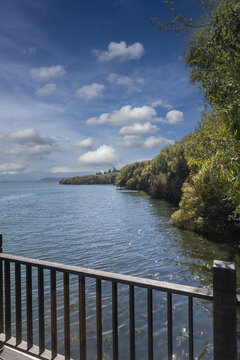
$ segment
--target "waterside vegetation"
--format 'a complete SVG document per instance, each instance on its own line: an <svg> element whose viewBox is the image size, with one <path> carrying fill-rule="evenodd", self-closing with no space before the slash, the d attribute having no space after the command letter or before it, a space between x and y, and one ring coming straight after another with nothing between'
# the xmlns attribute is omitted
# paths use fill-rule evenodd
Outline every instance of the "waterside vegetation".
<svg viewBox="0 0 240 360"><path fill-rule="evenodd" d="M179 227L203 233L224 234L230 240L233 233L240 234L240 75L240 3L236 0L222 0L218 2L211 0L206 2L200 1L207 15L193 24L193 19L187 20L176 15L173 21L173 31L177 32L187 24L187 30L191 29L191 25L195 29L188 46L185 56L185 62L190 68L191 83L198 83L205 99L208 110L202 114L202 120L196 131L173 145L164 149L153 160L128 165L121 170L116 180L116 185L130 189L142 190L154 197L168 200L180 205L178 210L172 214L172 223ZM159 30L165 30L164 25L154 19Z"/></svg>
<svg viewBox="0 0 240 360"><path fill-rule="evenodd" d="M114 184L116 180L116 177L118 173L117 171L112 171L112 172L98 173L94 175L88 175L71 177L71 178L62 179L60 182L61 185L105 185Z"/></svg>

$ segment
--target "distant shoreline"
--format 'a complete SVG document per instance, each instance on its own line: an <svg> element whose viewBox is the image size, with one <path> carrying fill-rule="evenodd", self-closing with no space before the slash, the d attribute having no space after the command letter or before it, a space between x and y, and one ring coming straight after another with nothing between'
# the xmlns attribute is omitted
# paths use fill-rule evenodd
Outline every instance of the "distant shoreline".
<svg viewBox="0 0 240 360"><path fill-rule="evenodd" d="M81 176L77 176L60 180L59 183L61 185L114 185L115 183L118 172L116 171L112 171L114 172L110 172L103 174L87 175Z"/></svg>

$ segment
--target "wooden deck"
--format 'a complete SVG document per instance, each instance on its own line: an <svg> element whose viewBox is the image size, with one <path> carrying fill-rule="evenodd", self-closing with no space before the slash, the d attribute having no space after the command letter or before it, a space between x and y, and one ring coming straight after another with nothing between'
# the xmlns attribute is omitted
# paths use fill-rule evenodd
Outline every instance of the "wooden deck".
<svg viewBox="0 0 240 360"><path fill-rule="evenodd" d="M0 354L0 359L3 360L36 360L37 358L27 354L25 354L15 349L13 349L5 345L1 353Z"/></svg>

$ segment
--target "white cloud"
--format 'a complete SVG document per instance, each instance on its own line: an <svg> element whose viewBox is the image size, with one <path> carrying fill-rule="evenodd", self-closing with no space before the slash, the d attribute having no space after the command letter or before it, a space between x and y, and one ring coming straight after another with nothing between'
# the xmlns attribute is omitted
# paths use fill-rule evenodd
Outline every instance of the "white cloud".
<svg viewBox="0 0 240 360"><path fill-rule="evenodd" d="M126 42L122 41L118 43L114 42L110 42L108 46L108 50L107 51L103 51L97 50L94 51L98 58L98 60L104 62L109 61L113 59L117 59L121 61L129 60L134 59L139 59L143 56L144 52L144 48L142 44L138 42L135 43L131 45L127 46Z"/></svg>
<svg viewBox="0 0 240 360"><path fill-rule="evenodd" d="M26 170L26 166L24 164L20 163L10 162L6 162L8 163L4 163L0 164L0 170L3 175L7 175L6 174L10 175L20 173L25 171Z"/></svg>
<svg viewBox="0 0 240 360"><path fill-rule="evenodd" d="M88 138L81 140L75 143L74 146L78 148L87 149L91 148L93 145L93 138L89 137Z"/></svg>
<svg viewBox="0 0 240 360"><path fill-rule="evenodd" d="M115 73L111 73L107 78L107 79L110 83L114 83L120 86L124 86L127 87L129 92L134 92L134 91L138 92L142 91L140 89L135 86L134 81L131 77L120 75L119 75Z"/></svg>
<svg viewBox="0 0 240 360"><path fill-rule="evenodd" d="M114 148L111 146L103 145L94 151L90 151L82 155L78 158L78 162L79 164L90 165L97 165L95 166L102 165L112 165L117 162L119 161L119 156L116 152Z"/></svg>
<svg viewBox="0 0 240 360"><path fill-rule="evenodd" d="M56 146L54 145L40 144L31 145L33 144L29 144L25 145L18 145L9 150L6 151L6 154L10 155L14 155L19 157L23 156L24 157L37 157L39 158L51 153L52 151L56 149Z"/></svg>
<svg viewBox="0 0 240 360"><path fill-rule="evenodd" d="M18 144L10 149L5 151L6 154L14 156L20 158L40 158L46 155L51 153L57 149L57 145L56 140L47 136L40 134L35 128L30 128L7 134L5 138L8 142Z"/></svg>
<svg viewBox="0 0 240 360"><path fill-rule="evenodd" d="M140 136L138 135L125 135L124 137L120 138L120 140L118 144L119 146L126 147L141 148L142 146L142 142L139 141Z"/></svg>
<svg viewBox="0 0 240 360"><path fill-rule="evenodd" d="M50 83L48 84L47 84L41 88L37 89L35 93L37 94L35 95L42 96L48 96L54 92L56 91L56 85L54 83Z"/></svg>
<svg viewBox="0 0 240 360"><path fill-rule="evenodd" d="M182 123L184 119L183 114L183 112L176 110L172 110L168 112L166 116L166 122L170 124L178 124Z"/></svg>
<svg viewBox="0 0 240 360"><path fill-rule="evenodd" d="M60 65L55 65L57 66L48 67L32 68L30 71L30 73L34 80L39 81L47 81L50 79L59 77L65 74L66 73L64 68Z"/></svg>
<svg viewBox="0 0 240 360"><path fill-rule="evenodd" d="M55 143L53 139L47 136L40 135L38 131L36 129L32 128L28 128L28 129L21 130L16 132L10 133L6 135L7 140L14 143L23 144L31 143L34 144L51 144Z"/></svg>
<svg viewBox="0 0 240 360"><path fill-rule="evenodd" d="M159 136L157 137L151 136L147 138L144 143L144 146L147 148L161 147L174 144L174 140L169 139Z"/></svg>
<svg viewBox="0 0 240 360"><path fill-rule="evenodd" d="M87 124L92 125L102 124L106 124L116 126L121 125L138 123L152 121L158 121L156 110L149 106L133 107L129 105L125 105L120 110L116 110L111 113L104 113L97 117L92 117L87 120Z"/></svg>
<svg viewBox="0 0 240 360"><path fill-rule="evenodd" d="M153 125L149 122L145 122L147 123L141 124L137 123L129 126L122 127L119 132L120 134L135 135L143 135L153 133L157 131L158 129L158 127L154 125Z"/></svg>
<svg viewBox="0 0 240 360"><path fill-rule="evenodd" d="M168 103L167 103L164 101L160 99L156 101L151 104L151 106L155 108L156 107L160 107L158 106L165 108L169 109L169 111L172 107L172 105Z"/></svg>
<svg viewBox="0 0 240 360"><path fill-rule="evenodd" d="M76 172L76 169L72 169L64 166L59 166L61 167L54 167L49 170L50 173L54 174L59 173L63 173Z"/></svg>
<svg viewBox="0 0 240 360"><path fill-rule="evenodd" d="M106 86L97 83L93 83L90 85L86 85L82 87L77 90L76 94L78 98L82 98L86 100L90 100L102 96L102 93L105 87Z"/></svg>

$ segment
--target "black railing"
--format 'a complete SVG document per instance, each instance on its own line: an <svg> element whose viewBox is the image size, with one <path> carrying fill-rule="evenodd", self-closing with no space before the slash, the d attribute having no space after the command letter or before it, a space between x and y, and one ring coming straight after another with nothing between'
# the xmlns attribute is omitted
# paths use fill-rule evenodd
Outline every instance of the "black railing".
<svg viewBox="0 0 240 360"><path fill-rule="evenodd" d="M188 351L190 360L194 360L193 297L213 302L214 324L214 360L237 360L236 309L237 302L236 289L236 275L233 263L215 262L213 270L213 291L199 288L142 278L89 269L81 267L60 264L0 253L0 340L6 345L43 359L71 359L71 351L70 330L71 326L70 301L70 288L69 275L77 276L78 281L79 343L79 355L76 359L87 360L86 313L86 301L85 278L95 279L96 303L96 338L97 360L103 360L102 298L102 282L111 282L112 291L111 295L112 307L112 359L118 360L120 350L118 344L119 325L118 286L122 284L128 285L129 307L129 348L131 360L136 359L135 338L135 289L139 287L147 289L147 325L148 359L152 360L157 354L154 355L153 314L153 291L159 291L167 294L167 327L168 359L173 360L173 312L172 294L182 295L188 297ZM64 355L58 354L57 298L57 278L61 273L64 304ZM46 349L45 328L45 285L47 272L49 273L50 291L50 322L51 346L49 350ZM33 287L32 283L33 269L37 277L37 293L34 297L38 299L37 328L38 346L34 345L33 302ZM26 313L26 341L23 341L23 319ZM12 302L15 297L15 322L12 318ZM22 298L24 294L26 305L26 311L22 312ZM26 293L23 287L23 275L26 286ZM14 284L10 281L14 277Z"/></svg>

